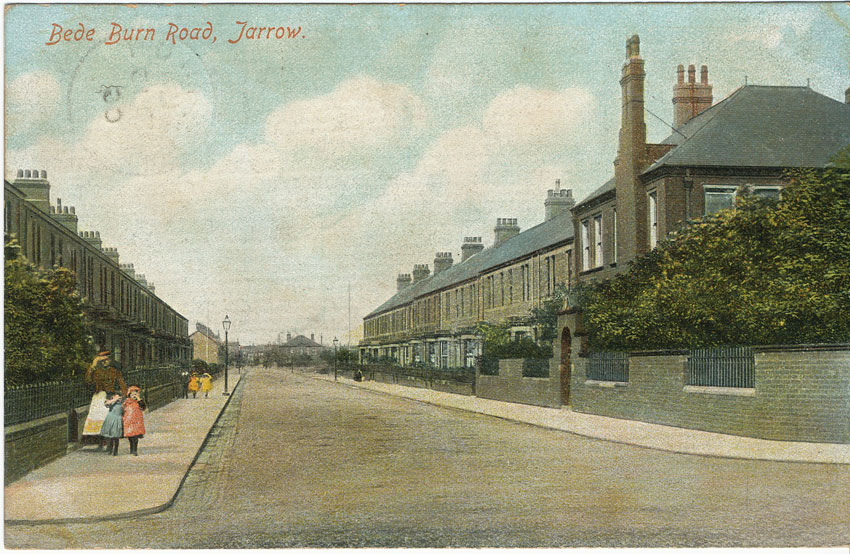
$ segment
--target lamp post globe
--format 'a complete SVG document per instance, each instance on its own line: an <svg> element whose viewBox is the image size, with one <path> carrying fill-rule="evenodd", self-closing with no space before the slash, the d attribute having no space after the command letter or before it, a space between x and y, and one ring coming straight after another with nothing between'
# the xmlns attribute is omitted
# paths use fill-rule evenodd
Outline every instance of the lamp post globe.
<svg viewBox="0 0 850 554"><path fill-rule="evenodd" d="M223 395L225 396L229 395L228 386L228 376L229 356L228 333L231 323L231 322L227 314L222 322L225 333L225 377L224 390Z"/></svg>

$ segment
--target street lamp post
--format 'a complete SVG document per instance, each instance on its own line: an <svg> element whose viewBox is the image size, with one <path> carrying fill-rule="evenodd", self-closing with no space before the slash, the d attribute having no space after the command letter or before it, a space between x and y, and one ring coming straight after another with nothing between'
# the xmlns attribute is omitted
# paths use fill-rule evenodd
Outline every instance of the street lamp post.
<svg viewBox="0 0 850 554"><path fill-rule="evenodd" d="M225 380L223 396L229 396L228 387L228 374L229 358L228 337L228 333L231 323L228 316L226 315L222 323L225 333Z"/></svg>
<svg viewBox="0 0 850 554"><path fill-rule="evenodd" d="M337 379L337 352L338 340L335 336L333 340L334 350L334 376L335 382Z"/></svg>

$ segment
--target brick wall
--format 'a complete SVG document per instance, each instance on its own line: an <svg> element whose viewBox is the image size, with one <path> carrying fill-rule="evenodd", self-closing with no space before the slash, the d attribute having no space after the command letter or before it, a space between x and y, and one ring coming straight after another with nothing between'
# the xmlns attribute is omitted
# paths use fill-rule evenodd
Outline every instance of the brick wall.
<svg viewBox="0 0 850 554"><path fill-rule="evenodd" d="M550 378L531 378L522 376L523 359L507 359L499 361L499 375L488 375L476 374L476 395L482 398L548 407L560 407L560 391L557 370L557 366L550 362Z"/></svg>
<svg viewBox="0 0 850 554"><path fill-rule="evenodd" d="M370 379L375 381L418 388L428 388L438 391L473 396L475 392L473 383L459 383L454 381L438 379L427 380L408 376L399 375L395 378L392 373L376 370L364 371L364 378Z"/></svg>
<svg viewBox="0 0 850 554"><path fill-rule="evenodd" d="M5 485L21 477L30 471L64 455L67 449L68 441L68 414L59 414L12 426L5 427Z"/></svg>
<svg viewBox="0 0 850 554"><path fill-rule="evenodd" d="M574 357L571 384L571 404L574 411L721 433L776 440L841 443L850 443L850 348L811 347L807 348L785 348L755 349L755 389L724 389L708 387L685 387L685 376L687 358L685 354L633 354L630 359L629 382L617 384L586 381L586 358Z"/></svg>

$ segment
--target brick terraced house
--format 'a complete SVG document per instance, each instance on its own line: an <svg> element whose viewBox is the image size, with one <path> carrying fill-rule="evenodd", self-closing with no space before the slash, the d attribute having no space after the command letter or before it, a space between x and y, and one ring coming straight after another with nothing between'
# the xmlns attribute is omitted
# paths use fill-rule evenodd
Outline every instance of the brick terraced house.
<svg viewBox="0 0 850 554"><path fill-rule="evenodd" d="M73 207L63 206L59 198L55 206L50 203L50 186L45 170L20 170L12 183L4 180L4 237L7 242L14 237L20 247L21 254L37 266L47 269L61 266L69 269L77 275L77 287L86 311L94 323L94 341L98 350L111 350L115 360L127 369L164 363L190 360L191 346L188 337L188 320L156 295L154 284L135 272L134 264L120 264L117 248L103 248L99 231L78 231L78 218Z"/></svg>
<svg viewBox="0 0 850 554"><path fill-rule="evenodd" d="M777 195L783 184L783 172L789 168L825 167L833 155L850 144L850 88L843 103L805 87L745 85L715 105L706 65L701 67L698 81L695 66L677 68L673 92L673 132L658 144L647 143L644 101L645 70L637 35L626 41L626 60L621 74L622 118L613 177L576 205L569 190L553 189L546 201L546 221L521 233L513 219L497 219L493 246L485 249L479 236L464 240L461 263L454 264L450 253L437 253L432 276L426 264L414 266L413 274L399 274L397 293L364 318L364 338L360 344L361 359L389 356L406 365L422 361L437 367L470 366L481 349L475 330L477 322L510 323L512 335L535 332L527 326L531 309L541 303L559 282L571 286L608 278L626 269L628 262L651 250L659 239L688 221L733 205L740 186L749 186L756 194ZM563 386L569 387L569 355L556 345ZM568 349L570 331L560 324L561 343ZM563 402L568 402L568 390L563 391Z"/></svg>

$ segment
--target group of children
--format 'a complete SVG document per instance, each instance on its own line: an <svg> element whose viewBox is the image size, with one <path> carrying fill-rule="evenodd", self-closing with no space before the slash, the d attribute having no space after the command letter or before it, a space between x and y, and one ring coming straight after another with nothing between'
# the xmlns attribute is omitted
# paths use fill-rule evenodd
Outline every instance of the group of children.
<svg viewBox="0 0 850 554"><path fill-rule="evenodd" d="M130 453L138 457L138 440L144 437L145 432L143 411L146 406L141 397L141 388L134 385L127 388L127 396L122 402L122 395L115 393L110 393L105 402L108 412L104 420L100 432L101 437L108 439L107 450L115 457L118 452L118 446L120 438L128 438L130 445Z"/></svg>
<svg viewBox="0 0 850 554"><path fill-rule="evenodd" d="M207 397L212 388L212 377L208 372L199 377L196 373L193 372L188 383L188 392L192 392L193 398L196 398L199 391L204 392L205 397Z"/></svg>

